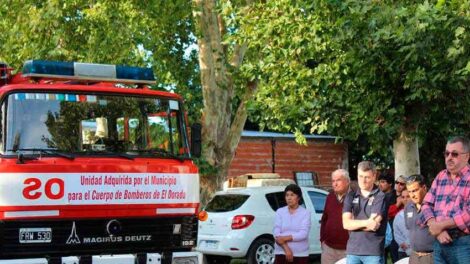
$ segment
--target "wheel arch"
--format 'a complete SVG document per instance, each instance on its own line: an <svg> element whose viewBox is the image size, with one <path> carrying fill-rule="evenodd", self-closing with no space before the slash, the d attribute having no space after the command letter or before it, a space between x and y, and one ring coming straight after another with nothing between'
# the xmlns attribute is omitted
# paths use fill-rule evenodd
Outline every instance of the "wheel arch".
<svg viewBox="0 0 470 264"><path fill-rule="evenodd" d="M245 256L245 258L247 258L251 250L253 245L255 242L256 241L263 238L270 239L272 241L274 241L274 236L272 234L266 233L264 234L262 234L258 236L254 239L253 240L250 245Z"/></svg>

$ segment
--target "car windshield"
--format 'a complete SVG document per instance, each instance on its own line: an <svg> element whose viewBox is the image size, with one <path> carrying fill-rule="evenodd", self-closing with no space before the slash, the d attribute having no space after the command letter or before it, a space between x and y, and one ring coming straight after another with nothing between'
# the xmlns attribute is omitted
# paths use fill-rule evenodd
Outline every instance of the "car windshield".
<svg viewBox="0 0 470 264"><path fill-rule="evenodd" d="M5 114L3 124L6 124L3 153L7 155L13 155L20 151L53 155L59 153L72 153L80 155L104 155L123 154L139 156L153 156L184 157L189 156L183 118L178 101L164 98L135 97L112 95L88 94L38 93L15 93L9 95L2 105L2 110Z"/></svg>
<svg viewBox="0 0 470 264"><path fill-rule="evenodd" d="M235 194L230 194L228 195L216 195L208 204L205 209L208 212L227 212L235 210L242 206L249 197L249 195Z"/></svg>
<svg viewBox="0 0 470 264"><path fill-rule="evenodd" d="M327 195L325 194L313 191L308 191L308 194L311 200L314 207L316 213L323 213L326 201L326 199Z"/></svg>

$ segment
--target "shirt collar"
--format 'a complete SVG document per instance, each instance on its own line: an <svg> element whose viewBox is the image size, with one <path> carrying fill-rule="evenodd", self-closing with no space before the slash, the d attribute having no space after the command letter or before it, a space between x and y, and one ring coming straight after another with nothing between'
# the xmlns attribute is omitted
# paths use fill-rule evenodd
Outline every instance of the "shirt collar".
<svg viewBox="0 0 470 264"><path fill-rule="evenodd" d="M341 196L341 199L338 198L340 198L338 194L337 194L333 191L332 191L337 200L341 203L342 203L347 195L350 191L351 191L350 186L347 191Z"/></svg>
<svg viewBox="0 0 470 264"><path fill-rule="evenodd" d="M457 178L458 177L462 178L462 176L465 177L465 175L470 175L470 165L468 164L462 168L457 174ZM449 177L451 177L451 174L446 168L445 172L446 170L446 175Z"/></svg>
<svg viewBox="0 0 470 264"><path fill-rule="evenodd" d="M375 195L380 191L378 187L374 184L374 186L370 193L369 193L368 197L371 197ZM361 196L361 190L362 189L358 188L355 193L356 198L357 196Z"/></svg>

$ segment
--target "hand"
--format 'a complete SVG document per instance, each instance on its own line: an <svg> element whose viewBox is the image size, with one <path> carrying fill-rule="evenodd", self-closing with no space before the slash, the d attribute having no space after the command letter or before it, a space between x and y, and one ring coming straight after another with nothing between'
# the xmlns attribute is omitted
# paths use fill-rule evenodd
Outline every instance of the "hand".
<svg viewBox="0 0 470 264"><path fill-rule="evenodd" d="M437 237L437 240L442 244L447 244L452 242L453 241L452 239L446 230L442 231Z"/></svg>
<svg viewBox="0 0 470 264"><path fill-rule="evenodd" d="M288 244L284 244L283 249L284 249L287 262L293 262L293 254L291 250L287 245Z"/></svg>
<svg viewBox="0 0 470 264"><path fill-rule="evenodd" d="M290 236L280 236L276 237L276 243L280 245L282 245L292 240L292 237Z"/></svg>
<svg viewBox="0 0 470 264"><path fill-rule="evenodd" d="M403 201L403 199L400 195L398 198L397 196L396 203L397 208L401 208L399 207L404 204Z"/></svg>
<svg viewBox="0 0 470 264"><path fill-rule="evenodd" d="M281 245L285 244L286 241L285 240L283 236L279 236L275 238L277 244Z"/></svg>
<svg viewBox="0 0 470 264"><path fill-rule="evenodd" d="M441 224L435 221L428 221L429 232L431 235L436 236L440 234L444 231L445 231Z"/></svg>
<svg viewBox="0 0 470 264"><path fill-rule="evenodd" d="M408 245L406 243L402 243L401 245L400 243L400 248L406 251L408 249Z"/></svg>
<svg viewBox="0 0 470 264"><path fill-rule="evenodd" d="M379 228L380 224L371 217L371 218L368 219L368 222L366 227L366 231L375 231Z"/></svg>

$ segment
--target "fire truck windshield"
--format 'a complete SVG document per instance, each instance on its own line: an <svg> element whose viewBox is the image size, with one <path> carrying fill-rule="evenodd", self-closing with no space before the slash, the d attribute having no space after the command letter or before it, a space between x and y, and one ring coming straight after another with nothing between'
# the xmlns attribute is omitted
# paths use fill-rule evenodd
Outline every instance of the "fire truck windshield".
<svg viewBox="0 0 470 264"><path fill-rule="evenodd" d="M164 98L135 97L112 95L87 94L35 93L15 93L9 95L1 108L6 112L3 154L8 155L16 155L19 151L24 152L61 156L68 153L76 155L116 155L128 157L141 156L176 157L180 158L189 157L185 126L178 101Z"/></svg>

